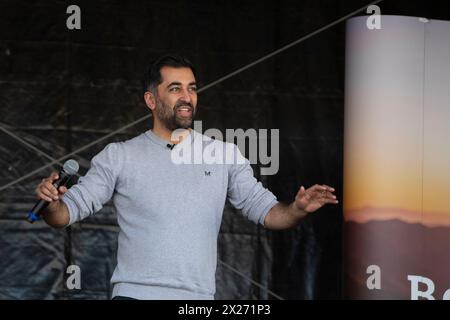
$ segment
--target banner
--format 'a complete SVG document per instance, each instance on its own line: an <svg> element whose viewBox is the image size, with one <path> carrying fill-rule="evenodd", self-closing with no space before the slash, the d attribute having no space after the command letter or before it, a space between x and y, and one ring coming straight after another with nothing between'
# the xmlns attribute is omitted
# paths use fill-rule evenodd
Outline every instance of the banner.
<svg viewBox="0 0 450 320"><path fill-rule="evenodd" d="M352 299L450 299L450 77L450 22L413 17L381 16L381 29L369 29L366 23L367 17L357 17L347 21L344 156L344 272L346 297Z"/></svg>

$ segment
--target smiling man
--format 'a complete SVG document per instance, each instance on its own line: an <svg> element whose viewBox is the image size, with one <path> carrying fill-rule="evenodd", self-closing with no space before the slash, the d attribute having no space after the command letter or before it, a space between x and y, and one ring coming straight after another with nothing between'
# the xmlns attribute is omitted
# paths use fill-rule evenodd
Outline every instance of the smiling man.
<svg viewBox="0 0 450 320"><path fill-rule="evenodd" d="M58 177L56 173L43 180L35 190L40 198L50 202L44 216L45 221L52 227L66 227L99 211L108 200L113 199L120 229L118 242L117 265L112 277L114 299L213 299L215 291L215 275L217 260L217 240L226 199L249 220L270 229L280 230L295 227L303 217L328 203L337 203L333 188L325 185L316 185L306 189L301 186L293 202L289 204L279 203L273 194L254 178L249 161L243 158L236 145L211 139L191 129L197 106L197 90L195 69L187 59L176 55L166 55L154 62L145 74L144 89L144 101L153 114L153 128L128 141L110 144L92 159L91 166L87 174L68 190L64 186L56 190L51 183ZM171 161L171 154L187 144L199 143L203 145L213 144L217 147L232 152L239 161L222 164L177 164ZM181 140L173 140L173 131L181 132Z"/></svg>
<svg viewBox="0 0 450 320"><path fill-rule="evenodd" d="M197 104L197 85L195 79L194 70L188 61L181 59L178 63L175 58L170 64L168 60L160 59L153 68L150 68L148 76L144 84L145 90L144 99L147 105L152 111L154 120L153 125L153 132L164 139L169 140L174 130L181 128L188 129L191 127Z"/></svg>

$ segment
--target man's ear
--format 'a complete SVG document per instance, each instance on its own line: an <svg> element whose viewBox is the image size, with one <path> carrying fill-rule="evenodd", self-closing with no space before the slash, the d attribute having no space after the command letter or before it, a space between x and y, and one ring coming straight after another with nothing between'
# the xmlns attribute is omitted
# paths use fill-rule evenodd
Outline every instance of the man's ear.
<svg viewBox="0 0 450 320"><path fill-rule="evenodd" d="M156 106L156 101L154 96L151 92L147 91L144 94L144 100L148 108L150 108L152 111L155 110Z"/></svg>

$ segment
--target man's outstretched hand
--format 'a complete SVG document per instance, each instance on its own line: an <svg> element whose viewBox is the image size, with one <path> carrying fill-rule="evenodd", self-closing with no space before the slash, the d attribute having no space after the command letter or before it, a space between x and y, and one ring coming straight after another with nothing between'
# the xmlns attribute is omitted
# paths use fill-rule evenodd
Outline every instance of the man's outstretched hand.
<svg viewBox="0 0 450 320"><path fill-rule="evenodd" d="M272 207L266 216L264 222L264 226L269 229L276 230L282 230L296 227L302 218L303 219L307 214L317 210L328 203L333 204L337 204L336 196L332 193L336 190L328 185L315 185L305 190L305 189L302 185L296 196L294 201L289 204L279 203Z"/></svg>
<svg viewBox="0 0 450 320"><path fill-rule="evenodd" d="M336 196L332 193L336 190L330 186L324 185L317 185L317 184L307 189L305 189L302 185L295 198L294 204L298 209L309 213L313 212L317 210L323 206L328 203L333 204L337 204Z"/></svg>

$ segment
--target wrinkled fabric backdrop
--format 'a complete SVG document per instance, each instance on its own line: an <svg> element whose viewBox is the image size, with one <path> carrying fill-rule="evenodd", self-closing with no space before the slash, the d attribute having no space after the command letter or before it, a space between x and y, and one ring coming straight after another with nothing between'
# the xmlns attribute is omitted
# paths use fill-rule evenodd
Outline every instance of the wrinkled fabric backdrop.
<svg viewBox="0 0 450 320"><path fill-rule="evenodd" d="M0 132L0 187L51 162L48 158L32 149L30 144L55 159L68 154L148 114L142 98L141 79L145 68L151 60L167 52L184 53L196 64L201 87L281 47L366 5L368 1L225 1L76 1L81 10L81 30L69 31L66 27L66 8L73 3L62 1L19 1L7 0L0 3L0 127L6 129ZM198 116L203 122L203 128L231 128L280 129L280 170L275 176L256 176L282 201L291 202L300 186L324 183L335 187L338 198L342 200L342 176L345 22L335 26L199 94ZM115 266L118 229L114 210L110 203L95 215L64 230L52 230L41 221L32 225L23 220L35 201L34 189L43 177L60 167L54 165L0 191L0 299L109 299L111 290L109 280ZM268 288L284 299L338 299L343 297L342 268L342 206L324 207L305 219L293 230L272 232L248 222L227 204L219 238L216 299L277 299L273 295L249 282L243 275ZM414 15L441 18L449 10L444 1L429 6L409 1L386 1L380 4L383 13ZM146 119L74 155L81 167L81 175L88 170L91 158L110 142L126 140L150 128L152 119ZM81 267L81 290L66 289L66 267L73 264ZM17 136L22 142L9 135L5 130Z"/></svg>

